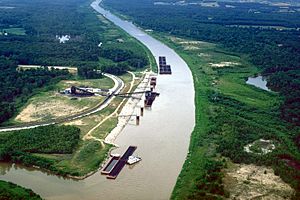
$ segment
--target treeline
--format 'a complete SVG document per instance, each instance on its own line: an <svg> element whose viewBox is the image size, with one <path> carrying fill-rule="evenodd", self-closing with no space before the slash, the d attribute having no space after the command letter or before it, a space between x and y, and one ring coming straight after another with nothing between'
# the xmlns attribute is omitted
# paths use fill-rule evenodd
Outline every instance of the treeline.
<svg viewBox="0 0 300 200"><path fill-rule="evenodd" d="M24 130L4 133L0 135L0 139L1 143L0 146L2 151L1 155L5 155L5 152L10 152L19 151L31 153L52 153L63 154L72 153L74 149L78 143L80 130L78 128L71 126L56 126L50 125L52 126L47 126L30 129L26 129ZM3 156L1 156L0 159L3 159Z"/></svg>
<svg viewBox="0 0 300 200"><path fill-rule="evenodd" d="M100 54L102 58L108 59L112 61L111 64L101 65L100 68L98 64L83 64L79 65L78 70L78 75L84 78L91 79L97 78L101 78L101 72L106 72L111 74L120 75L124 73L129 70L134 70L141 69L145 67L149 64L149 62L145 53L145 52L136 53L128 49L126 49L115 47L104 47L100 50Z"/></svg>
<svg viewBox="0 0 300 200"><path fill-rule="evenodd" d="M252 2L247 3L233 2L186 0L185 2L180 3L176 0L169 0L159 1L165 3L165 5L155 3L159 2L155 0L132 0L128 1L122 0L119 1L115 0L104 0L104 4L112 8L127 14L130 17L141 22L148 24L152 23L154 20L159 22L163 17L166 23L167 23L173 19L179 20L179 15L185 15L185 18L190 18L190 20L197 19L193 22L210 24L231 25L253 25L270 26L277 26L289 28L298 28L300 25L299 19L300 13L296 12L285 13L279 12L282 8L276 6L272 6L268 4L264 4ZM202 6L198 3L212 3L217 2L216 6ZM291 10L297 11L295 10L299 8L300 7L291 7ZM151 14L154 14L160 17L155 19ZM146 17L150 17L148 22L145 21ZM173 14L172 17L168 18L168 14ZM149 11L152 13L147 13Z"/></svg>
<svg viewBox="0 0 300 200"><path fill-rule="evenodd" d="M5 28L16 27L25 29L27 35L18 35L10 34L0 37L0 46L1 44L0 55L7 57L11 57L18 61L19 64L57 65L70 66L76 66L81 63L97 63L99 56L99 49L98 45L100 41L99 33L105 30L100 26L96 26L90 22L100 23L97 18L93 13L87 14L86 10L80 9L80 7L87 2L80 0L71 0L63 1L55 0L53 1L39 0L32 1L28 0L23 1L17 0L11 1L3 1L4 5L9 5L16 8L12 9L1 9L0 16L0 27ZM56 36L60 37L66 35L70 35L70 40L64 43L60 43Z"/></svg>
<svg viewBox="0 0 300 200"><path fill-rule="evenodd" d="M263 110L255 108L240 102L220 93L212 92L210 94L210 100L216 107L216 112L219 114L210 118L212 125L207 135L217 138L216 142L217 146L217 152L226 157L229 157L234 163L241 163L271 166L274 170L276 175L280 175L283 180L289 183L292 187L296 189L296 197L300 197L300 180L296 177L300 177L300 173L297 165L299 157L299 148L295 142L299 129L288 126L278 118L277 110ZM244 149L245 146L261 138L270 140L275 144L276 149L265 155L251 153L247 153ZM284 159L285 157L289 159Z"/></svg>
<svg viewBox="0 0 300 200"><path fill-rule="evenodd" d="M141 68L146 66L148 62L146 54L139 53L123 48L113 48L103 45L99 47L100 43L106 43L108 37L105 32L108 26L100 21L87 2L83 0L68 0L64 1L56 0L51 1L41 0L27 0L23 1L19 0L10 1L6 0L0 3L14 7L13 9L0 9L0 29L19 28L25 29L26 35L19 35L9 34L6 36L0 36L0 55L15 60L20 64L31 64L49 66L57 65L68 66L75 66L79 67L83 65L96 66L99 70L101 67L98 61L102 58L110 59L113 63L125 62L127 69L132 68ZM60 43L58 37L69 35L70 39L64 43ZM105 70L110 67L104 66ZM122 63L122 69L125 65Z"/></svg>
<svg viewBox="0 0 300 200"><path fill-rule="evenodd" d="M273 88L277 91L278 91L285 96L285 100L283 105L281 107L281 114L282 118L292 123L296 123L299 127L300 123L299 119L300 115L300 69L295 69L297 70L289 70L285 72L281 72L273 73L270 76L268 84L271 88Z"/></svg>
<svg viewBox="0 0 300 200"><path fill-rule="evenodd" d="M220 161L214 160L210 158L203 161L205 163L203 167L203 171L201 176L197 177L197 180L195 184L196 190L188 196L188 199L193 200L197 199L206 200L212 200L223 199L223 197L225 197L229 198L229 193L225 190L223 181L222 180L224 176L222 170L226 164L222 161Z"/></svg>
<svg viewBox="0 0 300 200"><path fill-rule="evenodd" d="M101 70L105 72L110 73L117 75L123 74L124 73L129 70L134 70L143 68L149 64L149 62L145 53L145 52L137 54L127 49L111 48L107 47L109 48L103 48L100 53L102 57L109 59L115 62L117 64L113 64L101 67Z"/></svg>
<svg viewBox="0 0 300 200"><path fill-rule="evenodd" d="M94 66L88 65L80 65L82 66L78 67L78 75L83 78L88 79L95 79L102 78L102 74L101 72L95 64Z"/></svg>
<svg viewBox="0 0 300 200"><path fill-rule="evenodd" d="M18 107L22 105L26 102L28 97L34 93L36 89L44 87L63 79L66 79L70 76L67 70L59 70L44 68L19 71L16 70L17 66L15 62L3 57L0 57L0 71L1 69L0 78L1 82L0 83L0 123L5 121L14 115Z"/></svg>
<svg viewBox="0 0 300 200"><path fill-rule="evenodd" d="M27 189L17 185L13 183L2 181L0 179L0 199L5 200L40 200L42 199L39 195L34 193L31 189Z"/></svg>
<svg viewBox="0 0 300 200"><path fill-rule="evenodd" d="M240 55L247 55L250 61L261 69L264 75L269 75L269 81L268 85L281 93L286 98L281 107L281 115L283 119L300 126L300 109L299 105L300 87L299 79L300 69L300 31L285 28L300 28L300 12L288 13L278 13L278 8L267 5L248 3L249 4L233 3L225 3L235 6L235 8L226 8L222 3L220 7L213 8L191 5L187 6L165 5L154 5L154 0L134 0L128 1L110 0L103 3L108 6L132 18L134 22L145 28L167 33L174 35L221 44L223 47ZM228 26L233 24L238 25L263 26L263 28L256 27L241 28ZM280 31L268 26L284 26L282 31Z"/></svg>
<svg viewBox="0 0 300 200"><path fill-rule="evenodd" d="M36 153L55 154L71 154L77 146L80 139L80 129L72 126L56 126L53 125L49 126L39 127L32 129L9 132L0 135L0 161L21 163L28 166L35 165L52 171L57 173L61 173L55 166L55 161L51 159L45 158L34 154Z"/></svg>

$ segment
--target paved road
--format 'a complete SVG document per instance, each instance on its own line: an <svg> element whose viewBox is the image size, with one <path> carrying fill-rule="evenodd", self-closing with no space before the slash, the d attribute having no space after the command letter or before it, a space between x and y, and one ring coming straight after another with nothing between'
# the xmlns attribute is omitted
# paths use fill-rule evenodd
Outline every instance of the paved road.
<svg viewBox="0 0 300 200"><path fill-rule="evenodd" d="M95 113L103 109L115 98L115 94L117 94L121 91L124 86L124 82L118 77L110 74L105 73L104 75L109 78L111 78L114 82L114 87L110 89L110 95L105 98L105 100L93 108L89 109L77 114L65 117L60 119L56 119L48 121L40 122L34 122L24 123L12 126L6 127L0 127L0 132L18 130L29 129L42 126L52 125L66 122L81 118Z"/></svg>

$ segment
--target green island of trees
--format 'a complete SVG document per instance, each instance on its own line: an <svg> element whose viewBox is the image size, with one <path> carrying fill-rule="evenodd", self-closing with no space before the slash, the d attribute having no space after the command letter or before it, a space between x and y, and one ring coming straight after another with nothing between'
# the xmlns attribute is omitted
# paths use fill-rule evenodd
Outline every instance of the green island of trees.
<svg viewBox="0 0 300 200"><path fill-rule="evenodd" d="M3 181L0 180L0 199L5 200L41 200L42 198L38 195L34 193L31 189L28 189L24 188L12 183Z"/></svg>
<svg viewBox="0 0 300 200"><path fill-rule="evenodd" d="M56 126L52 125L50 126L38 127L33 129L8 132L6 132L0 135L0 161L13 162L17 163L21 163L28 166L38 166L45 169L51 170L52 172L65 175L57 169L54 165L56 161L51 159L45 158L35 154L71 154L77 146L79 142L80 138L80 129L73 126Z"/></svg>
<svg viewBox="0 0 300 200"><path fill-rule="evenodd" d="M0 162L9 162L20 163L26 166L36 166L53 172L62 175L66 174L55 166L56 160L39 156L39 154L72 154L78 145L80 138L80 129L73 126L58 126L50 125L52 126L38 127L33 129L7 132L0 134ZM42 198L31 190L23 188L11 183L0 181L0 199L16 200L23 199L40 199Z"/></svg>

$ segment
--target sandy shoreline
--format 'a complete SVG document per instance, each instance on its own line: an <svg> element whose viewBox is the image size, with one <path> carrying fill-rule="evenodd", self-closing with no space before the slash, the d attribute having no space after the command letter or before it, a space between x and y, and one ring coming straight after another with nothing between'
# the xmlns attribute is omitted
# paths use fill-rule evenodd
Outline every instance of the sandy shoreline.
<svg viewBox="0 0 300 200"><path fill-rule="evenodd" d="M128 123L132 117L135 117L136 115L140 116L140 110L136 111L137 106L139 109L142 105L143 106L144 95L143 93L141 94L134 94L133 97L135 98L130 98L125 104L119 114L117 126L107 135L104 141L104 143L113 145L116 148L111 148L108 153L106 159L100 164L99 168L83 176L78 176L66 175L67 178L69 178L77 180L82 180L94 174L100 170L105 164L109 159L111 153L114 149L118 148L118 145L114 143L114 142ZM150 76L157 75L151 71L149 72L145 72L145 74L141 81L133 92L140 92L149 89ZM111 115L115 115L123 104L123 101L119 106ZM133 84L131 84L130 93L132 90ZM135 80L135 76L133 74L133 80ZM125 101L126 99L122 100Z"/></svg>
<svg viewBox="0 0 300 200"><path fill-rule="evenodd" d="M104 141L105 143L115 145L113 146L118 146L118 145L114 143L114 142L118 136L131 119L136 116L140 116L140 110L136 110L137 106L139 108L144 106L143 103L144 98L144 94L135 94L134 93L133 98L128 99L128 100L124 106L119 114L117 126L107 135ZM148 88L149 90L149 86L150 76L153 75L153 72L145 72L145 76L143 78L141 82L133 92L139 92L144 91Z"/></svg>

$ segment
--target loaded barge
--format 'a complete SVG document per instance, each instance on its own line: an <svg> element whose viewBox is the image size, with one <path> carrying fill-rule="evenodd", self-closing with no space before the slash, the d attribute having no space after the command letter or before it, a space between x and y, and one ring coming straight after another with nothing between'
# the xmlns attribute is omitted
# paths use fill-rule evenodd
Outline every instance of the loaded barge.
<svg viewBox="0 0 300 200"><path fill-rule="evenodd" d="M103 169L101 172L101 174L107 175L107 178L110 179L116 179L119 174L125 165L128 161L129 157L131 157L133 153L136 149L138 147L134 146L129 146L125 153L121 156L123 157L113 156L107 164Z"/></svg>
<svg viewBox="0 0 300 200"><path fill-rule="evenodd" d="M102 169L101 174L108 175L110 173L117 163L120 157L121 156L113 156L104 168Z"/></svg>
<svg viewBox="0 0 300 200"><path fill-rule="evenodd" d="M160 56L159 59L159 73L162 74L172 74L171 67L170 65L167 65L166 58L165 56Z"/></svg>

